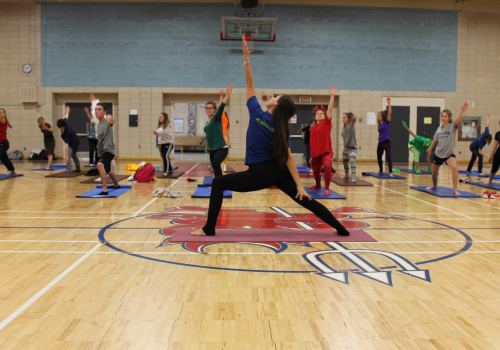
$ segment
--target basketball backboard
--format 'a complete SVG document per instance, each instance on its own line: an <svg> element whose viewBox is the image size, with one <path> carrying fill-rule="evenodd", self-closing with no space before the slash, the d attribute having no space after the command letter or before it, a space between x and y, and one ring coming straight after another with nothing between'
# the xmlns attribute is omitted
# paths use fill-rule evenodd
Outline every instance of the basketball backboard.
<svg viewBox="0 0 500 350"><path fill-rule="evenodd" d="M257 41L265 41L274 42L276 38L275 30L276 22L276 18L252 17L222 17L222 30L220 36L222 40L236 40L240 41L243 35L250 35L252 40Z"/></svg>

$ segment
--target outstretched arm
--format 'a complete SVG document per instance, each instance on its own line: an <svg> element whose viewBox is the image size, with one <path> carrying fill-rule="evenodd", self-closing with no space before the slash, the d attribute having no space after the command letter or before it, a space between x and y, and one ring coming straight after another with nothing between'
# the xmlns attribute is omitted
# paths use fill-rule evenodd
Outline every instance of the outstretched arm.
<svg viewBox="0 0 500 350"><path fill-rule="evenodd" d="M225 94L225 93L223 89L220 89L219 94L219 98L218 105L219 107L222 102Z"/></svg>
<svg viewBox="0 0 500 350"><path fill-rule="evenodd" d="M232 92L233 86L232 82L230 85L226 87L226 92L224 97L221 102L225 104L227 104L229 100L230 96Z"/></svg>
<svg viewBox="0 0 500 350"><path fill-rule="evenodd" d="M392 115L391 98L388 97L387 99L388 109L387 121L390 122L391 122Z"/></svg>
<svg viewBox="0 0 500 350"><path fill-rule="evenodd" d="M336 88L337 87L333 86L332 87L330 90L330 99L327 110L327 116L330 120L331 118L334 105L334 100L336 92Z"/></svg>
<svg viewBox="0 0 500 350"><path fill-rule="evenodd" d="M460 121L463 116L463 115L468 108L469 104L466 102L465 101L464 105L463 105L460 113L456 120L454 122L456 127L457 125L458 127L458 125Z"/></svg>
<svg viewBox="0 0 500 350"><path fill-rule="evenodd" d="M487 121L485 127L486 128L488 128L490 124L491 119L491 115L490 112L487 112Z"/></svg>
<svg viewBox="0 0 500 350"><path fill-rule="evenodd" d="M310 199L311 201L311 196L306 192L300 178L295 161L294 161L292 153L290 148L288 148L288 158L286 163L287 167L291 174L297 187L297 194L294 198L299 198L299 200L301 200L306 197Z"/></svg>
<svg viewBox="0 0 500 350"><path fill-rule="evenodd" d="M436 140L434 138L433 140L427 151L428 156L431 156L433 148L434 148L436 144Z"/></svg>
<svg viewBox="0 0 500 350"><path fill-rule="evenodd" d="M402 121L402 124L405 129L414 137L412 138L416 138L416 134L411 131L408 127L405 121Z"/></svg>
<svg viewBox="0 0 500 350"><path fill-rule="evenodd" d="M92 117L90 113L89 109L86 105L83 109L84 109L84 111L86 114L90 122L91 120L92 122Z"/></svg>
<svg viewBox="0 0 500 350"><path fill-rule="evenodd" d="M68 119L69 118L70 108L71 107L67 106L65 108L65 114L64 119Z"/></svg>
<svg viewBox="0 0 500 350"><path fill-rule="evenodd" d="M246 85L246 98L247 100L256 95L253 80L253 76L252 71L250 65L249 56L249 52L248 48L247 43L244 36L242 36L242 42L244 54L244 65L245 69Z"/></svg>

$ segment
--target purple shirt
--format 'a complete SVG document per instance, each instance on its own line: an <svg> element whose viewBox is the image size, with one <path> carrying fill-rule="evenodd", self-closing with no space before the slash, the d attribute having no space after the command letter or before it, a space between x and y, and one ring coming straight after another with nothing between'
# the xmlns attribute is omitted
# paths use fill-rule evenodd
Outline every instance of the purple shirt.
<svg viewBox="0 0 500 350"><path fill-rule="evenodd" d="M390 122L386 120L387 121L382 122L378 127L379 136L378 141L380 143L387 140L390 140Z"/></svg>

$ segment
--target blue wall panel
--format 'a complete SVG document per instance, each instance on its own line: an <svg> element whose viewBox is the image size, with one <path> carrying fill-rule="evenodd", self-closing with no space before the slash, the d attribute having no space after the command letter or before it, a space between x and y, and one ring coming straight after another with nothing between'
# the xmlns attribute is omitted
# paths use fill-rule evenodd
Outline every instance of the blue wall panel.
<svg viewBox="0 0 500 350"><path fill-rule="evenodd" d="M231 4L129 3L44 3L42 13L42 85L52 87L94 86L99 87L224 87L232 81L236 87L245 87L242 53L239 42L220 41L221 17L234 15L234 8ZM384 8L265 5L265 16L277 18L275 43L256 42L256 50L250 55L256 87L298 89L327 89L334 84L340 89L361 90L433 91L454 92L456 88L457 11L446 11Z"/></svg>

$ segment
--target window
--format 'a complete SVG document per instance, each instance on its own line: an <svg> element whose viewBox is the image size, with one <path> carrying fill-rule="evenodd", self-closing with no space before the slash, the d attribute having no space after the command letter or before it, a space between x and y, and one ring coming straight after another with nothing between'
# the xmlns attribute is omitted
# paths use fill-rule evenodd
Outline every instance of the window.
<svg viewBox="0 0 500 350"><path fill-rule="evenodd" d="M474 141L481 133L481 117L478 116L474 117L463 117L460 123L458 129L458 141Z"/></svg>

